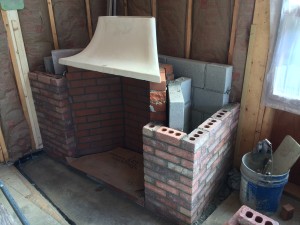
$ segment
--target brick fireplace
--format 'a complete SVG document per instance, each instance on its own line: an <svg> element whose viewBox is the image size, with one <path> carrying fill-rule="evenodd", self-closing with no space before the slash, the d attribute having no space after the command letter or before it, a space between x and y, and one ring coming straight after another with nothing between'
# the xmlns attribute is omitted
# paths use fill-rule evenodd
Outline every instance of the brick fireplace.
<svg viewBox="0 0 300 225"><path fill-rule="evenodd" d="M162 82L159 84L95 72L76 69L70 67L65 77L38 72L29 73L29 76L45 149L49 154L62 159L66 157L79 157L99 153L104 153L119 147L123 147L143 156L142 165L144 177L144 190L145 207L178 223L190 224L197 219L216 192L231 164L239 112L239 104L228 104L207 119L201 124L194 125L191 133L186 133L167 127L166 84L168 79L174 79L172 66L161 64L161 71Z"/></svg>

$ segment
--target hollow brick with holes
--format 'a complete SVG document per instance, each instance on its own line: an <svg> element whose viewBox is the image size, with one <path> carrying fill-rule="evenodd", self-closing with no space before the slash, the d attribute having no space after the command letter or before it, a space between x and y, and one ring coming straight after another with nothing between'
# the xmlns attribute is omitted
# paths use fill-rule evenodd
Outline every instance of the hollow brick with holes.
<svg viewBox="0 0 300 225"><path fill-rule="evenodd" d="M222 121L217 119L210 118L208 119L201 124L198 128L202 129L206 131L210 132L210 135L217 132L220 127L221 127L222 123Z"/></svg>
<svg viewBox="0 0 300 225"><path fill-rule="evenodd" d="M176 146L180 146L180 141L185 135L186 137L186 133L170 128L166 127L160 127L156 132L156 137L157 139L165 142Z"/></svg>
<svg viewBox="0 0 300 225"><path fill-rule="evenodd" d="M220 120L222 121L227 119L229 117L227 116L232 116L232 112L231 114L228 110L222 109L216 112L216 113L211 116L211 118Z"/></svg>
<svg viewBox="0 0 300 225"><path fill-rule="evenodd" d="M182 148L193 152L197 151L198 149L206 143L209 138L209 132L204 130L198 129L196 129L192 131L192 132L182 139L182 145L181 143Z"/></svg>
<svg viewBox="0 0 300 225"><path fill-rule="evenodd" d="M223 225L278 225L280 224L276 221L252 209L244 205L234 214L234 215L228 222Z"/></svg>

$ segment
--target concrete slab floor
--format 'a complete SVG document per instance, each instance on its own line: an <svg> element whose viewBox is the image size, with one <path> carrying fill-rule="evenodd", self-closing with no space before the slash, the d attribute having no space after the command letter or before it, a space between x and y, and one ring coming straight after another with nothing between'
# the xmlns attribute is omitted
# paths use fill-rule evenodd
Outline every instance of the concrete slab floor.
<svg viewBox="0 0 300 225"><path fill-rule="evenodd" d="M202 225L222 225L230 219L234 214L241 206L239 199L239 192L233 192L222 204L218 206L218 207L207 219ZM280 225L300 225L300 201L294 199L286 195L283 195L281 201L281 205L287 204L288 203L292 204L295 208L294 216L291 220L285 221L281 220L278 215L279 215L280 208L278 211L276 215L270 216L273 219L279 222Z"/></svg>
<svg viewBox="0 0 300 225"><path fill-rule="evenodd" d="M0 178L14 199L28 221L32 225L66 225L68 224L58 211L54 207L54 206L47 201L20 173L14 166L0 165ZM0 203L4 205L5 208L13 218L15 222L14 224L21 224L6 198L0 190Z"/></svg>
<svg viewBox="0 0 300 225"><path fill-rule="evenodd" d="M42 154L25 163L20 166L21 171L27 175L42 191L68 218L78 225L142 225L172 225L170 223L146 210L146 209L136 204L125 198L118 193L111 190L102 185L97 183L81 174L62 164L53 160L46 155Z"/></svg>

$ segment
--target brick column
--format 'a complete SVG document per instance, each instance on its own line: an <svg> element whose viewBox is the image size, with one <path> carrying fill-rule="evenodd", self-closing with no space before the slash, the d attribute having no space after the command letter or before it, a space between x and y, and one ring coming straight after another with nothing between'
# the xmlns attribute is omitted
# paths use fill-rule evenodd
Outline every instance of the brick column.
<svg viewBox="0 0 300 225"><path fill-rule="evenodd" d="M237 127L239 108L239 104L234 104L226 106L220 110L189 134L184 133L170 128L152 123L147 124L143 129L144 153L145 193L145 206L151 210L156 212L173 220L177 223L191 224L200 216L204 208L212 199L218 188L221 183L222 179L231 165L231 161Z"/></svg>
<svg viewBox="0 0 300 225"><path fill-rule="evenodd" d="M31 72L29 75L30 82L32 89L33 97L37 113L38 120L45 150L50 154L58 157L75 156L76 143L75 139L71 108L69 103L67 85L65 77L43 73L44 72Z"/></svg>

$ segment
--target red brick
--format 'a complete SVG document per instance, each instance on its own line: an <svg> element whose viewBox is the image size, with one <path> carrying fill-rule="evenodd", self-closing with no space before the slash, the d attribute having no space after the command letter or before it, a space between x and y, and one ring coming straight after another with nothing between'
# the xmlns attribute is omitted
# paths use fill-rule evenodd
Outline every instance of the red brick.
<svg viewBox="0 0 300 225"><path fill-rule="evenodd" d="M182 148L188 150L192 152L195 152L207 142L209 138L209 132L199 129L195 129L187 136L183 138L182 143Z"/></svg>
<svg viewBox="0 0 300 225"><path fill-rule="evenodd" d="M160 83L150 82L150 90L159 91L166 91L166 74L164 69L162 68L160 68L160 75L161 81Z"/></svg>
<svg viewBox="0 0 300 225"><path fill-rule="evenodd" d="M190 194L192 194L192 188L187 186L183 184L172 180L168 180L167 183L172 186L177 188L178 189L179 189L184 192Z"/></svg>
<svg viewBox="0 0 300 225"><path fill-rule="evenodd" d="M51 77L49 76L47 76L43 74L39 74L38 77L38 81L45 84L51 84Z"/></svg>
<svg viewBox="0 0 300 225"><path fill-rule="evenodd" d="M179 190L171 186L159 181L156 181L156 186L162 189L175 195L179 195Z"/></svg>
<svg viewBox="0 0 300 225"><path fill-rule="evenodd" d="M101 113L106 113L110 112L123 111L122 109L123 109L121 105L118 105L114 106L104 107L100 109L101 111Z"/></svg>
<svg viewBox="0 0 300 225"><path fill-rule="evenodd" d="M87 86L89 87L85 87L85 92L88 94L100 93L104 92L108 92L110 91L110 87L108 86Z"/></svg>
<svg viewBox="0 0 300 225"><path fill-rule="evenodd" d="M148 188L150 190L160 195L165 197L166 195L166 191L159 188L155 186L148 183L146 183L144 184L146 189Z"/></svg>
<svg viewBox="0 0 300 225"><path fill-rule="evenodd" d="M160 127L156 132L156 137L157 139L173 145L179 146L180 145L180 141L185 135L186 137L186 133L180 132L182 131L177 131L177 130L166 127Z"/></svg>
<svg viewBox="0 0 300 225"><path fill-rule="evenodd" d="M83 72L86 70L79 68L68 66L67 67L68 72L72 73L77 72L79 72L83 71Z"/></svg>
<svg viewBox="0 0 300 225"><path fill-rule="evenodd" d="M146 167L144 167L144 173L151 177L152 177L163 182L166 182L166 176L163 174L157 173Z"/></svg>
<svg viewBox="0 0 300 225"><path fill-rule="evenodd" d="M37 80L38 78L38 77L37 73L29 72L28 75L29 79L32 80Z"/></svg>
<svg viewBox="0 0 300 225"><path fill-rule="evenodd" d="M194 155L194 154L188 151L169 145L167 151L171 154L173 154L180 157L188 160L193 161Z"/></svg>
<svg viewBox="0 0 300 225"><path fill-rule="evenodd" d="M86 71L82 73L82 78L86 79L97 78L103 78L111 76L100 72L90 71Z"/></svg>
<svg viewBox="0 0 300 225"><path fill-rule="evenodd" d="M162 166L166 166L167 162L166 164L166 161L155 156L147 153L145 152L143 153L144 159L159 165Z"/></svg>
<svg viewBox="0 0 300 225"><path fill-rule="evenodd" d="M194 162L189 161L184 159L181 159L181 163L180 164L184 167L189 169L193 169L194 167Z"/></svg>
<svg viewBox="0 0 300 225"><path fill-rule="evenodd" d="M66 86L67 84L67 82L65 78L63 77L61 78L51 78L51 85L54 85L58 87L62 86Z"/></svg>
<svg viewBox="0 0 300 225"><path fill-rule="evenodd" d="M154 132L160 127L160 125L155 123L149 123L143 127L143 135L150 136L148 137L152 137L154 136Z"/></svg>
<svg viewBox="0 0 300 225"><path fill-rule="evenodd" d="M72 95L81 95L85 93L84 88L70 88L69 90L69 94Z"/></svg>
<svg viewBox="0 0 300 225"><path fill-rule="evenodd" d="M287 204L283 205L281 209L280 214L281 219L285 220L289 220L293 217L295 208L290 204Z"/></svg>
<svg viewBox="0 0 300 225"><path fill-rule="evenodd" d="M168 74L173 74L173 66L170 64L159 64L160 68L164 68L164 69L167 75Z"/></svg>
<svg viewBox="0 0 300 225"><path fill-rule="evenodd" d="M90 79L88 80L78 80L70 81L69 84L70 82L70 87L73 88L80 87L84 87L95 86L96 84L96 80L94 79Z"/></svg>
<svg viewBox="0 0 300 225"><path fill-rule="evenodd" d="M166 115L165 117L166 113L166 103L163 103L159 102L155 104L153 103L150 104L150 111L155 113L156 112L164 112L164 114L162 114L165 121Z"/></svg>
<svg viewBox="0 0 300 225"><path fill-rule="evenodd" d="M88 122L92 122L105 120L110 119L112 118L111 114L107 113L108 114L104 114L94 115L90 116L87 118Z"/></svg>
<svg viewBox="0 0 300 225"><path fill-rule="evenodd" d="M73 80L77 80L81 79L81 72L73 72L69 71L66 75L66 77L68 81Z"/></svg>
<svg viewBox="0 0 300 225"><path fill-rule="evenodd" d="M78 116L83 116L94 115L99 113L99 110L97 109L85 109L83 110L75 111L75 115Z"/></svg>
<svg viewBox="0 0 300 225"><path fill-rule="evenodd" d="M102 99L104 100L89 102L87 102L86 105L87 108L98 108L103 106L107 106L111 104L110 103L109 99Z"/></svg>
<svg viewBox="0 0 300 225"><path fill-rule="evenodd" d="M84 102L80 102L82 103L72 103L71 106L73 110L80 109L84 109L86 106Z"/></svg>
<svg viewBox="0 0 300 225"><path fill-rule="evenodd" d="M73 96L73 100L75 103L78 102L82 102L93 101L97 100L98 97L97 94L89 94L85 95Z"/></svg>
<svg viewBox="0 0 300 225"><path fill-rule="evenodd" d="M177 157L168 153L161 151L156 149L155 151L155 155L168 161L175 163L178 163L176 164L180 163L180 158Z"/></svg>
<svg viewBox="0 0 300 225"><path fill-rule="evenodd" d="M151 146L155 148L156 149L162 150L166 151L168 147L168 145L167 144L154 139L149 138L144 136L143 139L144 144L150 145Z"/></svg>
<svg viewBox="0 0 300 225"><path fill-rule="evenodd" d="M162 103L166 103L166 91L151 91L150 94L150 102L155 104L160 102Z"/></svg>
<svg viewBox="0 0 300 225"><path fill-rule="evenodd" d="M220 120L209 118L198 127L199 128L204 130L210 132L210 135L217 132L220 128L222 124L222 121Z"/></svg>
<svg viewBox="0 0 300 225"><path fill-rule="evenodd" d="M143 146L143 150L148 153L153 154L154 154L154 150L153 147L149 146L144 144Z"/></svg>

